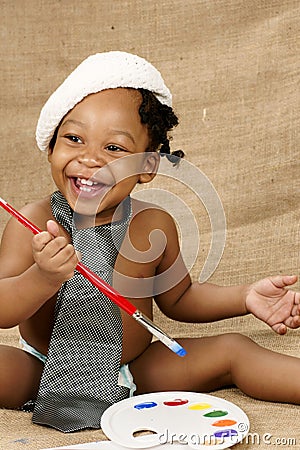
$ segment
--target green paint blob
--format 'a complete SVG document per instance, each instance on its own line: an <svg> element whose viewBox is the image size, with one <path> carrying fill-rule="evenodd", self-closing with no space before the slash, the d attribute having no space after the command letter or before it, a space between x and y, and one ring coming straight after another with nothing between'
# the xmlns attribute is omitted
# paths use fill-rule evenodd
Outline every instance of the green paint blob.
<svg viewBox="0 0 300 450"><path fill-rule="evenodd" d="M226 411L218 410L214 410L214 411L204 414L204 417L211 417L209 418L214 417L212 418L216 417L220 417L225 416L229 413Z"/></svg>

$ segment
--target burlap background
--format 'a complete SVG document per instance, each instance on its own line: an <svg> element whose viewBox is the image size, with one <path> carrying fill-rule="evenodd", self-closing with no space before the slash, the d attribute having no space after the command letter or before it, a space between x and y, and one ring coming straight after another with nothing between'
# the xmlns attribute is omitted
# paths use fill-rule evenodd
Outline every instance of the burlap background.
<svg viewBox="0 0 300 450"><path fill-rule="evenodd" d="M16 207L45 195L53 189L46 157L37 150L34 139L35 125L42 105L52 91L77 64L89 54L109 50L123 50L136 53L152 61L161 71L174 96L174 107L180 118L180 124L174 135L173 148L184 148L188 159L208 176L221 197L227 220L227 238L225 251L218 268L211 278L214 282L225 284L249 282L266 275L278 273L297 273L299 264L299 205L300 187L298 154L299 140L299 30L300 6L298 0L165 0L159 1L47 0L1 0L1 33L0 112L1 134L1 196ZM219 391L218 395L236 403L245 410L251 420L251 431L260 437L260 444L251 440L238 445L242 449L270 448L263 440L264 433L270 433L272 446L285 442L287 448L300 448L299 424L300 412L298 407L254 401L233 389ZM64 445L105 439L101 431L87 431L66 436L56 431L31 424L31 414L2 410L0 414L0 448L4 450L35 450L56 445ZM156 320L173 335L199 335L215 334L233 329L252 336L256 341L272 349L299 356L299 332L290 333L285 337L277 337L264 325L250 317L206 325L177 325L157 314ZM201 247L197 263L192 269L193 276L197 278L209 247L211 237L209 220L198 199L185 187L178 186L176 192L192 209L200 227ZM0 342L17 345L17 330L0 330ZM1 232L8 216L3 210L0 215ZM195 235L189 235L187 245L192 249L195 243ZM156 179L154 186L165 188L166 183Z"/></svg>

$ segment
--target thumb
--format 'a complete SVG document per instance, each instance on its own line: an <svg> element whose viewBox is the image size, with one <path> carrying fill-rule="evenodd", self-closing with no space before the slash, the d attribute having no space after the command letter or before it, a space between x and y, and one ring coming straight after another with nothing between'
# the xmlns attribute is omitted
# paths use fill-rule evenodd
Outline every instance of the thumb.
<svg viewBox="0 0 300 450"><path fill-rule="evenodd" d="M48 220L47 223L47 230L53 237L57 237L59 234L59 228L57 223L53 220Z"/></svg>
<svg viewBox="0 0 300 450"><path fill-rule="evenodd" d="M270 279L275 286L279 288L283 288L283 287L292 285L297 282L298 277L295 275L282 275L284 276L277 275L279 276L270 277Z"/></svg>

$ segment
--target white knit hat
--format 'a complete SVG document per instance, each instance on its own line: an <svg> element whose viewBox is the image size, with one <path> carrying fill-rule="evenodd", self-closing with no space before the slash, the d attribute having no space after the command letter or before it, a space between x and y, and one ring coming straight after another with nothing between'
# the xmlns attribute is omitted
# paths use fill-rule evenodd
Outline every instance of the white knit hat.
<svg viewBox="0 0 300 450"><path fill-rule="evenodd" d="M138 56L124 52L116 51L102 53L98 53L90 56L81 63L65 80L50 97L42 109L40 115L37 125L36 134L36 139L39 149L43 151L47 151L50 142L57 127L64 116L78 103L87 95L111 88L126 87L137 88L143 88L152 92L161 103L170 106L172 105L172 97L170 91L166 86L160 73L154 66L144 59Z"/></svg>

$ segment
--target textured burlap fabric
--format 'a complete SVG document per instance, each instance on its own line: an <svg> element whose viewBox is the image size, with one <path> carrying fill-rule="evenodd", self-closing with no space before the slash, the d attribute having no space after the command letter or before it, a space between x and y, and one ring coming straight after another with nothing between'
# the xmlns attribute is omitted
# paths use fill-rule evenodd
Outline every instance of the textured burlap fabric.
<svg viewBox="0 0 300 450"><path fill-rule="evenodd" d="M183 148L188 160L208 177L221 198L227 222L226 246L220 263L210 280L222 284L250 282L263 276L279 273L298 273L299 259L299 208L300 186L298 152L299 142L299 37L300 4L295 0L246 1L205 0L120 1L84 0L80 2L68 0L0 0L1 14L0 28L1 32L0 112L1 126L1 196L18 208L53 191L46 155L37 150L34 137L36 123L41 107L55 87L88 55L99 51L120 50L136 53L152 62L162 73L173 94L174 107L180 118L180 124L173 134L172 149ZM238 446L242 449L271 448L264 436L270 433L272 445L286 442L285 448L297 448L292 439L299 439L300 407L262 402L248 398L236 389L220 390L216 394L241 406L249 417L253 436ZM86 431L66 436L57 431L31 424L31 413L0 410L0 449L27 450L106 439L101 431ZM155 320L173 336L197 336L215 334L233 330L242 332L268 348L300 357L298 330L283 337L277 336L263 324L250 317L228 320L206 325L184 325L172 322L156 311ZM205 208L189 188L175 181L170 183L178 197L190 207L199 226L200 246L195 264L191 268L194 280L198 278L209 249L211 238L211 225ZM0 343L18 345L17 329L0 330ZM195 250L195 232L186 236L186 254ZM166 180L159 176L148 189L166 189ZM2 210L0 216L1 233L9 216Z"/></svg>

